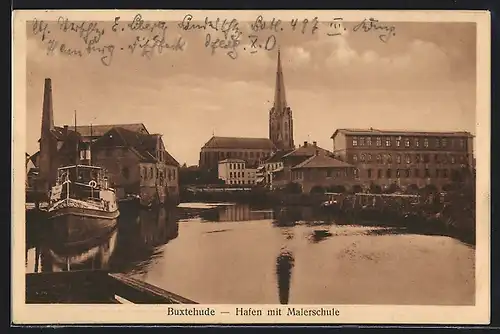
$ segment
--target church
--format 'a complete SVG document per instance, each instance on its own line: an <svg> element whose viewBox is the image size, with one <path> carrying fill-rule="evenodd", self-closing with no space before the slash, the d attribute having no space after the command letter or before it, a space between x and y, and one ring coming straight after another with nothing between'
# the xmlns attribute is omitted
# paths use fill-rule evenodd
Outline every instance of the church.
<svg viewBox="0 0 500 334"><path fill-rule="evenodd" d="M294 149L292 109L287 105L286 98L280 52L278 49L276 78L274 98L274 102L273 106L269 112L269 138L224 137L218 137L214 136L207 141L201 149L199 164L200 168L216 175L218 167L218 162L225 159L239 159L245 161L247 168L256 168L260 162L268 158L274 153L278 151L289 151Z"/></svg>

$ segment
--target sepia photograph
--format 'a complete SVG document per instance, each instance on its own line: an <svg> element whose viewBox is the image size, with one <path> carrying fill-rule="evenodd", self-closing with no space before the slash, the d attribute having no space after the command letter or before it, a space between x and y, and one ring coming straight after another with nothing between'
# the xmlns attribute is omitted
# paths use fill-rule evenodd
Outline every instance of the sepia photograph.
<svg viewBox="0 0 500 334"><path fill-rule="evenodd" d="M99 11L27 11L14 14L14 107L13 116L14 180L13 297L20 304L19 319L26 321L98 321L131 322L172 322L422 322L489 322L489 113L489 14L481 12L423 13L324 11L194 11ZM71 308L87 305L93 311L68 320ZM43 304L44 313L26 312Z"/></svg>

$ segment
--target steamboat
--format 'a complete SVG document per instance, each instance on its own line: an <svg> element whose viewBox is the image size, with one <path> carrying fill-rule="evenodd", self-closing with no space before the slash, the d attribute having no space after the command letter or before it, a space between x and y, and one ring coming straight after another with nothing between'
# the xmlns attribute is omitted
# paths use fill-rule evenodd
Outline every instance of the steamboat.
<svg viewBox="0 0 500 334"><path fill-rule="evenodd" d="M58 168L56 183L51 189L49 205L47 209L47 217L52 226L53 237L62 239L67 243L76 245L89 239L94 238L96 234L109 232L115 227L120 213L118 207L115 189L109 187L108 180L105 170L100 167L89 165L74 165Z"/></svg>

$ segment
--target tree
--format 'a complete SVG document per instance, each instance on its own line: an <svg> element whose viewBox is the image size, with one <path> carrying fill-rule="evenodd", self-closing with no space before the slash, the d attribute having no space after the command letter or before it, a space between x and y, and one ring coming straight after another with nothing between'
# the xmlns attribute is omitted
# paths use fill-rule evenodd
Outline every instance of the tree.
<svg viewBox="0 0 500 334"><path fill-rule="evenodd" d="M352 187L352 191L355 193L359 193L363 191L362 187L359 185L355 185Z"/></svg>
<svg viewBox="0 0 500 334"><path fill-rule="evenodd" d="M419 187L415 184L410 184L406 189L406 193L413 194L417 193L419 191Z"/></svg>
<svg viewBox="0 0 500 334"><path fill-rule="evenodd" d="M300 184L293 182L291 182L285 185L284 190L286 193L293 194L298 194L302 192L302 188Z"/></svg>
<svg viewBox="0 0 500 334"><path fill-rule="evenodd" d="M317 185L313 187L312 188L310 191L311 194L324 194L326 189L321 186Z"/></svg>
<svg viewBox="0 0 500 334"><path fill-rule="evenodd" d="M385 193L394 193L400 191L401 189L397 183L393 183L386 189Z"/></svg>
<svg viewBox="0 0 500 334"><path fill-rule="evenodd" d="M378 185L372 182L370 185L369 189L370 193L374 194L378 194L382 193L382 188Z"/></svg>

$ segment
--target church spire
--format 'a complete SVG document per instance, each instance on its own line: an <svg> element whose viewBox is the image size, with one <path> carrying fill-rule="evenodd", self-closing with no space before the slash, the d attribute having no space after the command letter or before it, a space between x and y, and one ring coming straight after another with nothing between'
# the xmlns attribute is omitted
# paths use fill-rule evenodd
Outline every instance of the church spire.
<svg viewBox="0 0 500 334"><path fill-rule="evenodd" d="M280 49L278 49L277 66L275 91L274 106L275 111L283 111L284 108L287 107L284 82L280 53Z"/></svg>

